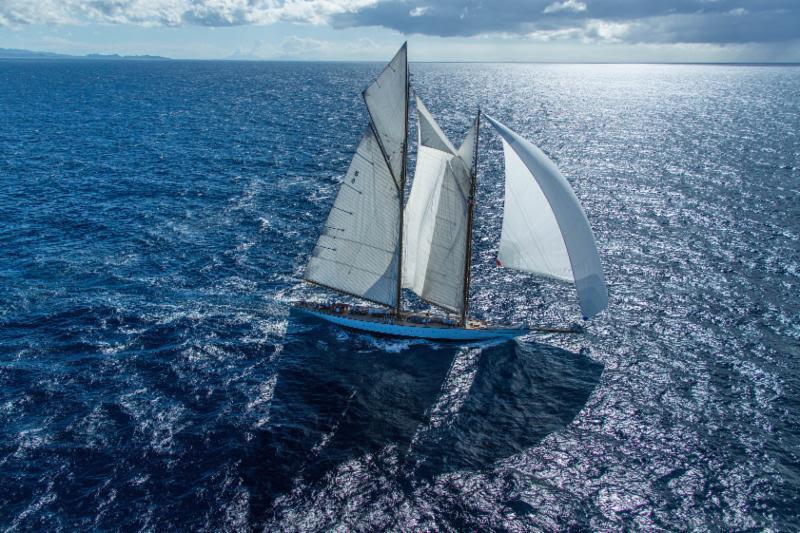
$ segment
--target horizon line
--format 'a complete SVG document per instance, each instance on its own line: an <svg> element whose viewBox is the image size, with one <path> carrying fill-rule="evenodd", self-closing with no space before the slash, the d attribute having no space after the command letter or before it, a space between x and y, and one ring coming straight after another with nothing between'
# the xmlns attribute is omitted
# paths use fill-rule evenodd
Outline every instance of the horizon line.
<svg viewBox="0 0 800 533"><path fill-rule="evenodd" d="M252 62L301 63L381 63L383 60L371 59L343 59L279 57L269 58L228 56L219 58L173 58L149 53L129 54L92 52L79 55L70 53L0 47L0 60L20 61L25 60L54 60L59 61L70 60L93 61L140 61L144 62L165 61L207 61ZM800 66L800 62L784 61L626 61L603 60L585 61L518 60L443 60L423 60L409 61L409 63L426 64L532 64L553 65L564 64L587 65L709 65L732 66ZM19 55L3 56L2 51L23 53Z"/></svg>

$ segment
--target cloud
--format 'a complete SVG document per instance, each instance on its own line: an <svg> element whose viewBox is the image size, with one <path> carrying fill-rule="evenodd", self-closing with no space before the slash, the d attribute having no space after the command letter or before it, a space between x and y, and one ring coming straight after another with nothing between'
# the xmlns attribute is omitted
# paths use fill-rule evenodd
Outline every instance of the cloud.
<svg viewBox="0 0 800 533"><path fill-rule="evenodd" d="M284 39L279 46L280 50L279 57L298 58L322 55L335 46L332 43L316 39L295 36L291 36Z"/></svg>
<svg viewBox="0 0 800 533"><path fill-rule="evenodd" d="M292 35L276 41L260 40L255 40L251 46L239 47L225 59L244 60L314 60L327 59L340 60L344 58L357 59L367 59L381 61L396 52L396 43L380 44L366 37L349 40L345 42L304 37Z"/></svg>
<svg viewBox="0 0 800 533"><path fill-rule="evenodd" d="M566 40L578 42L673 43L701 43L722 45L748 43L775 43L800 39L800 0L442 0L423 2L419 0L0 0L0 27L18 27L34 24L62 25L99 23L150 26L214 26L267 25L283 21L347 28L366 26L383 27L406 34L418 34L441 37L484 35L488 34L525 36L538 41Z"/></svg>
<svg viewBox="0 0 800 533"><path fill-rule="evenodd" d="M443 37L460 36L466 37L484 34L531 35L538 39L575 39L581 41L593 41L643 43L711 43L715 44L769 42L800 39L800 1L796 0L568 0L438 0L431 9L421 12L416 10L416 5L405 0L385 0L333 15L331 21L336 27L381 26L407 34L420 34Z"/></svg>
<svg viewBox="0 0 800 533"><path fill-rule="evenodd" d="M377 0L0 0L0 27L16 27L34 24L49 24L58 25L92 23L130 24L148 26L171 26L194 25L205 26L266 25L281 21L324 24L334 15L355 11L372 4Z"/></svg>
<svg viewBox="0 0 800 533"><path fill-rule="evenodd" d="M546 8L542 12L546 14L551 13L555 13L561 11L566 11L581 12L587 10L587 5L583 2L578 1L574 0L566 0L562 2L555 2L545 7Z"/></svg>

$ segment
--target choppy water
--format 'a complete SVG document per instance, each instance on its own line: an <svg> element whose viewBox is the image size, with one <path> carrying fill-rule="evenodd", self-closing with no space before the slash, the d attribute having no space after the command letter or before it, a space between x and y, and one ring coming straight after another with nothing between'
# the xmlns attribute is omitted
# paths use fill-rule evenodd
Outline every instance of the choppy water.
<svg viewBox="0 0 800 533"><path fill-rule="evenodd" d="M447 132L459 142L478 104L538 144L556 160L582 200L596 234L610 287L611 308L578 337L543 337L468 347L379 339L350 333L289 313L288 299L308 292L296 283L366 119L359 93L380 65L183 62L159 63L0 61L0 525L11 530L134 529L563 529L794 529L800 526L800 402L800 68L699 66L412 65L413 82ZM473 304L476 314L501 320L570 322L579 314L570 289L493 267L502 198L500 141L486 129L482 137Z"/></svg>

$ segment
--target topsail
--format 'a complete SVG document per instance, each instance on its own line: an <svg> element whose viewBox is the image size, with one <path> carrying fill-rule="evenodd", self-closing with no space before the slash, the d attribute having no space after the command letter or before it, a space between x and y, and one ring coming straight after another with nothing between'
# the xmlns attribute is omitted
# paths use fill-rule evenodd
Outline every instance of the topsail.
<svg viewBox="0 0 800 533"><path fill-rule="evenodd" d="M601 265L591 228L575 194L554 163L537 147L491 117L486 117L503 139L506 179L504 214L498 260L503 266L575 283L582 312L585 317L591 318L607 307L608 295Z"/></svg>
<svg viewBox="0 0 800 533"><path fill-rule="evenodd" d="M364 91L363 96L369 112L370 117L379 141L384 150L392 173L399 187L403 186L402 181L404 172L407 132L408 88L407 47L405 43L392 60L373 83Z"/></svg>

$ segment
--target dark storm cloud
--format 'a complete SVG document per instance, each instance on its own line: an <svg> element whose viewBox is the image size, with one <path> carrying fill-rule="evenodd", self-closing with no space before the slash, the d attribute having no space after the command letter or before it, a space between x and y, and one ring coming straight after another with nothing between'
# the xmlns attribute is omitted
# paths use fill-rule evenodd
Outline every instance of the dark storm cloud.
<svg viewBox="0 0 800 533"><path fill-rule="evenodd" d="M800 38L800 0L670 0L658 1L636 0L448 0L427 2L423 0L386 0L358 10L333 16L332 23L339 27L366 26L382 26L408 34L423 34L437 36L470 36L488 33L526 34L539 32L543 35L576 37L592 40L620 40L629 42L680 43L732 43L771 42Z"/></svg>

